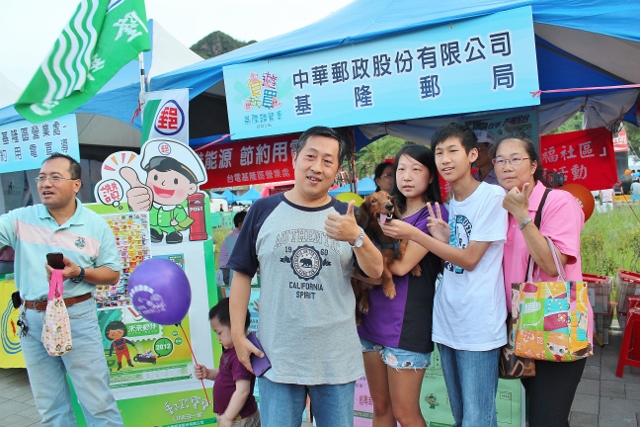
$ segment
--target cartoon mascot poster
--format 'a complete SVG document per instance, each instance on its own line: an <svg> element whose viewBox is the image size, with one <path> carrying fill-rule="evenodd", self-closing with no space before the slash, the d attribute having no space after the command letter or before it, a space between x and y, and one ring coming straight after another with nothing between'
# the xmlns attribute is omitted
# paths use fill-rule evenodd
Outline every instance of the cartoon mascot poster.
<svg viewBox="0 0 640 427"><path fill-rule="evenodd" d="M189 240L205 240L209 237L205 226L204 193L199 191L199 185L207 181L206 170L199 156L189 147L178 141L166 138L148 140L141 148L141 155L128 151L118 152L106 159L102 167L102 180L95 187L95 198L106 205L111 205L119 209L127 209L134 212L148 211L152 243L178 244L188 236Z"/></svg>

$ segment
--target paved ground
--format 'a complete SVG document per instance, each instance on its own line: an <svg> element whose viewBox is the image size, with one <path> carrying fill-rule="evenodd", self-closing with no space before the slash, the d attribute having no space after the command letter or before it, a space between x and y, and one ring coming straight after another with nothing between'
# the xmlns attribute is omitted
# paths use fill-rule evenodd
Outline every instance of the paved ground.
<svg viewBox="0 0 640 427"><path fill-rule="evenodd" d="M570 421L571 427L640 427L640 368L625 367L622 379L615 376L622 337L620 333L611 333L609 337L609 344L601 348L596 345L594 356L589 358L573 404Z"/></svg>
<svg viewBox="0 0 640 427"><path fill-rule="evenodd" d="M594 357L589 358L572 409L570 423L572 427L640 427L640 369L625 367L623 379L615 376L622 335L612 332L609 337L609 344L601 348L596 346ZM25 369L0 369L0 426L16 427L39 426L39 417L35 408ZM302 426L311 426L305 422Z"/></svg>
<svg viewBox="0 0 640 427"><path fill-rule="evenodd" d="M25 369L0 369L0 426L15 427L40 426L40 417L36 410Z"/></svg>

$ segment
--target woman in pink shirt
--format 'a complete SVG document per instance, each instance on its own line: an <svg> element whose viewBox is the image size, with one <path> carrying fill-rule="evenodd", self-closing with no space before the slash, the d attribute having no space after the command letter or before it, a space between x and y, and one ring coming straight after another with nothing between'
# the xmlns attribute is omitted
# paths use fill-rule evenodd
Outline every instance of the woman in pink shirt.
<svg viewBox="0 0 640 427"><path fill-rule="evenodd" d="M558 276L552 253L544 237L549 237L553 242L566 274L566 280L581 281L580 233L584 224L584 213L573 196L567 192L559 190L550 191L542 208L540 230L534 223L535 216L546 189L542 180L542 170L534 142L525 138L505 138L499 142L496 148L496 157L493 161L499 183L507 192L502 205L509 213L509 224L503 262L508 310L511 311L511 284L525 281L529 256L536 262L533 274L534 281L555 281ZM529 427L569 427L568 418L575 393L586 363L586 358L573 362L563 363L536 361L536 376L521 380L528 394L528 411Z"/></svg>

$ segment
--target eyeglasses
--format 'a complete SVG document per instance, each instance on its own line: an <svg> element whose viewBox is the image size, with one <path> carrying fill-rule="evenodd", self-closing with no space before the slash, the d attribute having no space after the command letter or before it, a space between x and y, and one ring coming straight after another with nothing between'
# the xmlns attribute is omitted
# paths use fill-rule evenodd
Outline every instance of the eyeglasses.
<svg viewBox="0 0 640 427"><path fill-rule="evenodd" d="M395 175L391 173L388 173L380 175L380 177L387 178L393 178L394 176Z"/></svg>
<svg viewBox="0 0 640 427"><path fill-rule="evenodd" d="M520 165L524 160L529 159L530 158L520 157L514 157L510 159L506 159L497 157L499 158L496 158L492 159L492 163L496 166L504 168L509 163L514 166Z"/></svg>
<svg viewBox="0 0 640 427"><path fill-rule="evenodd" d="M64 178L60 176L55 175L53 176L48 176L50 177L44 176L39 176L34 179L38 183L47 181L47 180L53 184L56 184L62 181L66 180L73 181L78 179L70 178Z"/></svg>

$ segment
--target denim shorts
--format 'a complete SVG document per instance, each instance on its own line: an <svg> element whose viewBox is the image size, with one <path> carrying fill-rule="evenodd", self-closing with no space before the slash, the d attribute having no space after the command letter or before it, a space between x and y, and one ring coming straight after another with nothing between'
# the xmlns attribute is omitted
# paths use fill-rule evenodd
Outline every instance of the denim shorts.
<svg viewBox="0 0 640 427"><path fill-rule="evenodd" d="M398 348L389 347L379 344L373 342L363 338L360 338L363 353L364 352L379 352L384 363L389 366L396 369L426 369L430 364L430 359L431 353L422 353L410 351Z"/></svg>

